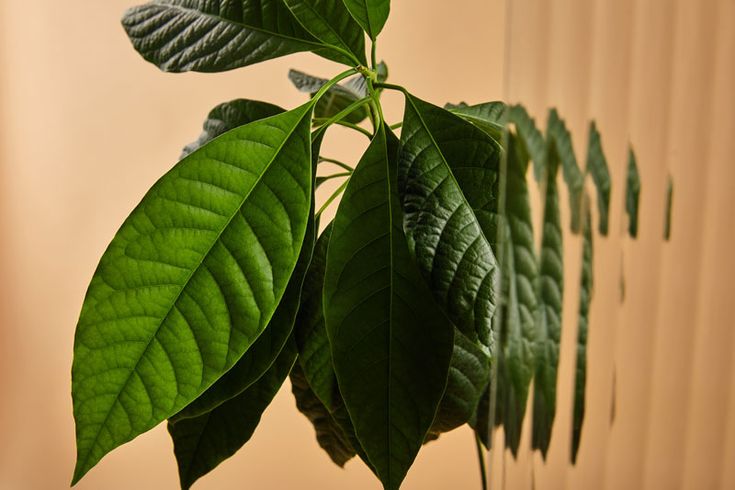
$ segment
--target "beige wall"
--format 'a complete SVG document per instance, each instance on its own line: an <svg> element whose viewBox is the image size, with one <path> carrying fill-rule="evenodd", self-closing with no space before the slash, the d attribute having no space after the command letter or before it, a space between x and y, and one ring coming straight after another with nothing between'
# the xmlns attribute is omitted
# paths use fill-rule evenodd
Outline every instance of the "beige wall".
<svg viewBox="0 0 735 490"><path fill-rule="evenodd" d="M517 462L501 452L492 455L494 488L536 489L735 489L735 338L731 316L735 195L735 100L735 0L507 0L471 0L397 0L379 51L390 65L392 80L437 103L464 99L471 102L502 98L524 102L542 122L548 106L557 106L573 130L578 156L583 156L589 118L598 122L613 179L610 237L596 239L596 285L590 330L587 415L578 466L568 466L580 247L578 238L566 234L567 279L557 422L547 464L530 452L527 436ZM275 101L291 108L303 100L284 77L290 66L329 76L342 69L304 54L229 73L213 75L165 75L141 60L128 44L117 20L129 1L43 1L1 0L0 5L0 438L0 490L66 488L73 468L74 437L69 380L73 332L84 291L98 259L115 230L153 181L174 163L182 145L197 136L203 116L216 103L241 96ZM197 488L331 489L379 487L366 470L351 462L344 471L332 466L318 448L307 420L296 412L290 393L284 388L266 414L252 442L200 483ZM78 485L89 489L176 489L176 468L164 426L113 452ZM461 429L426 447L406 481L405 489L479 489L472 434ZM623 205L627 143L637 150L643 183L639 240L626 238ZM354 160L365 143L360 137L336 130L328 139L329 155ZM665 184L670 173L675 183L672 241L662 241ZM392 121L400 119L401 99L389 96L387 114ZM625 301L620 303L620 275L627 285Z"/></svg>

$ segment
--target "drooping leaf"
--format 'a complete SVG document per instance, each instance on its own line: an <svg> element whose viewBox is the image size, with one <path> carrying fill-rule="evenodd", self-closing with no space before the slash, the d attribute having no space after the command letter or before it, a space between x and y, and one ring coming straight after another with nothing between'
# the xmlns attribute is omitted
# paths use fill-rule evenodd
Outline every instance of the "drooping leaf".
<svg viewBox="0 0 735 490"><path fill-rule="evenodd" d="M581 226L581 214L582 200L584 185L584 175L579 168L572 144L571 134L566 127L564 121L560 119L556 109L551 109L549 116L547 131L548 143L553 145L560 159L564 179L569 193L571 217L571 228L573 232L579 233Z"/></svg>
<svg viewBox="0 0 735 490"><path fill-rule="evenodd" d="M586 168L590 174L597 190L597 198L599 217L599 232L604 236L608 235L609 210L611 190L611 180L606 159L602 148L601 137L594 121L590 125L587 161Z"/></svg>
<svg viewBox="0 0 735 490"><path fill-rule="evenodd" d="M583 248L582 267L578 324L576 370L574 398L572 433L571 462L575 465L580 443L585 413L585 403L587 360L587 345L589 321L589 311L593 293L593 251L592 221L589 201L585 195L583 229Z"/></svg>
<svg viewBox="0 0 735 490"><path fill-rule="evenodd" d="M460 331L493 352L492 320L495 308L498 280L498 267L493 250L497 239L498 223L499 170L503 152L501 145L475 126L448 111L407 94L398 167L398 185L405 217L404 226L412 254L436 299Z"/></svg>
<svg viewBox="0 0 735 490"><path fill-rule="evenodd" d="M357 454L350 441L332 416L330 412L312 390L298 361L292 369L290 376L294 396L296 400L297 407L309 420L315 428L317 440L320 446L329 456L334 463L341 467Z"/></svg>
<svg viewBox="0 0 735 490"><path fill-rule="evenodd" d="M474 430L476 435L487 450L490 448L490 431L491 427L490 420L492 417L498 426L502 423L498 413L491 413L490 401L492 389L492 380L485 389L482 394L474 412L468 421L468 425ZM497 356L496 361L500 358Z"/></svg>
<svg viewBox="0 0 735 490"><path fill-rule="evenodd" d="M360 443L386 489L395 490L399 487L426 437L445 389L453 341L453 329L446 317L435 307L430 294L411 258L402 228L402 218L394 177L397 139L381 127L357 167L346 189L335 218L327 256L324 291L324 307L326 326L339 387Z"/></svg>
<svg viewBox="0 0 735 490"><path fill-rule="evenodd" d="M145 4L129 9L122 18L122 24L135 48L145 59L167 72L216 72L230 70L298 52L309 51L353 67L357 61L348 52L340 51L319 41L300 25L282 0L168 0L154 0Z"/></svg>
<svg viewBox="0 0 735 490"><path fill-rule="evenodd" d="M524 149L528 156L533 162L534 176L536 181L540 182L543 176L545 167L546 147L546 142L541 132L537 128L534 120L522 105L517 104L510 107L508 111L508 121L514 124L518 137L522 144Z"/></svg>
<svg viewBox="0 0 735 490"><path fill-rule="evenodd" d="M348 9L354 18L371 38L374 41L382 30L390 14L390 0L343 0L345 5Z"/></svg>
<svg viewBox="0 0 735 490"><path fill-rule="evenodd" d="M666 198L665 210L664 223L664 239L669 242L671 235L672 209L673 205L673 180L670 174L667 181Z"/></svg>
<svg viewBox="0 0 735 490"><path fill-rule="evenodd" d="M431 429L431 433L437 435L441 433L450 431L468 422L471 418L477 407L481 397L486 389L490 380L491 356L488 350L471 341L457 329L455 329L454 338L454 344L446 388Z"/></svg>
<svg viewBox="0 0 735 490"><path fill-rule="evenodd" d="M311 201L310 129L311 103L292 111L234 129L186 157L155 184L124 223L103 256L87 292L76 333L72 371L72 390L77 433L77 464L74 483L110 451L176 413L202 393L235 364L268 324L285 290L303 244Z"/></svg>
<svg viewBox="0 0 735 490"><path fill-rule="evenodd" d="M506 299L500 337L503 354L499 365L502 389L503 416L506 444L516 457L520 442L522 426L525 415L529 386L535 372L536 318L537 309L536 288L538 270L530 205L526 177L528 161L515 134L507 133L507 171L505 209L506 227L504 250L501 261L503 269L503 287Z"/></svg>
<svg viewBox="0 0 735 490"><path fill-rule="evenodd" d="M297 357L297 353L294 342L290 339L273 364L262 377L240 394L201 416L183 419L176 422L169 422L168 429L174 444L174 452L177 460L181 489L187 490L200 478L214 469L222 462L236 453L252 436L259 423L263 413L275 396L291 370Z"/></svg>
<svg viewBox="0 0 735 490"><path fill-rule="evenodd" d="M636 157L632 148L629 148L626 184L626 210L628 217L628 225L629 235L633 238L637 238L638 228L638 218L639 200L641 188L640 176L638 170Z"/></svg>
<svg viewBox="0 0 735 490"><path fill-rule="evenodd" d="M230 399L241 393L263 376L282 350L292 333L296 315L299 307L303 282L311 259L315 243L314 198L312 198L312 207L302 248L296 266L287 286L285 292L268 325L253 344L234 366L221 377L201 395L182 410L169 419L173 422L205 414ZM312 169L315 173L323 134L312 140Z"/></svg>
<svg viewBox="0 0 735 490"><path fill-rule="evenodd" d="M506 115L506 105L501 102L490 102L470 106L465 103L456 104L446 104L445 108L455 114L472 123L487 133L498 142L502 142L505 129Z"/></svg>
<svg viewBox="0 0 735 490"><path fill-rule="evenodd" d="M325 44L338 47L352 54L361 64L366 65L364 35L361 28L352 17L341 0L284 0L287 6L302 25L308 31L316 38Z"/></svg>
<svg viewBox="0 0 735 490"><path fill-rule="evenodd" d="M547 166L542 241L539 262L539 274L537 284L538 312L537 319L537 330L538 338L536 355L537 359L534 381L532 439L532 448L539 450L545 459L549 447L556 410L556 392L561 332L564 276L563 253L563 234L561 225L559 195L557 184L558 157L554 151L547 155Z"/></svg>
<svg viewBox="0 0 735 490"><path fill-rule="evenodd" d="M367 96L367 90L362 74L350 79L343 85L338 84L333 86L317 101L314 111L314 117L320 119L326 119L334 116L355 102ZM305 73L291 69L289 73L289 78L296 88L303 92L309 93L313 97L320 88L328 82L328 80L311 76ZM348 115L344 120L351 123L358 124L368 117L369 113L367 106L362 106Z"/></svg>
<svg viewBox="0 0 735 490"><path fill-rule="evenodd" d="M236 99L219 105L210 111L203 125L203 130L198 139L184 148L181 158L185 157L213 139L228 131L251 122L269 117L285 112L282 108L269 103L244 99Z"/></svg>

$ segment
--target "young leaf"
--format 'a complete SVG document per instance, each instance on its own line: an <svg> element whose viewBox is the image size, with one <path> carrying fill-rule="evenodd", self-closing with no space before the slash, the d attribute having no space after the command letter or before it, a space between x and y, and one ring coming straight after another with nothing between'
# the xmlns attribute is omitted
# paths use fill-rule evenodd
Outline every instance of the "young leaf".
<svg viewBox="0 0 735 490"><path fill-rule="evenodd" d="M569 193L571 217L571 228L573 232L578 233L581 227L581 217L580 217L584 184L584 176L579 168L572 144L571 136L563 120L560 119L556 109L551 109L549 116L547 131L547 136L550 144L553 144L560 159L564 179Z"/></svg>
<svg viewBox="0 0 735 490"><path fill-rule="evenodd" d="M405 215L404 226L412 254L436 299L462 333L493 351L492 325L498 282L498 267L493 250L497 238L498 222L499 168L503 150L499 143L479 129L450 112L407 94L398 167L398 189Z"/></svg>
<svg viewBox="0 0 735 490"><path fill-rule="evenodd" d="M367 89L359 80L365 80L361 74L347 81L343 86L338 84L331 87L317 102L314 109L314 117L320 119L327 119L337 114L355 102L367 96ZM326 84L328 80L315 77L293 69L289 71L289 78L296 88L303 92L309 93L313 97L320 88ZM368 117L369 113L367 106L363 106L350 113L344 120L351 123L358 124Z"/></svg>
<svg viewBox="0 0 735 490"><path fill-rule="evenodd" d="M315 242L314 201L312 197L312 208L310 213L303 245L294 271L289 281L284 294L268 325L254 343L235 365L195 400L169 420L175 422L184 418L194 417L207 413L228 400L240 394L263 375L281 352L286 342L291 335L300 301L302 287L307 269L311 260ZM315 173L322 139L321 135L312 140L312 168Z"/></svg>
<svg viewBox="0 0 735 490"><path fill-rule="evenodd" d="M552 150L546 156L546 184L542 239L537 286L538 309L537 328L538 337L536 354L537 360L534 381L532 439L532 448L539 450L546 459L556 412L556 391L561 331L563 296L563 239L557 183L558 157Z"/></svg>
<svg viewBox="0 0 735 490"><path fill-rule="evenodd" d="M508 132L507 158L506 207L505 214L507 225L503 268L504 272L504 291L507 291L504 319L501 325L501 342L503 353L503 364L507 378L503 377L501 382L505 382L503 420L507 444L515 456L519 446L529 387L535 371L536 317L537 308L536 287L538 273L531 213L526 178L528 161L520 146L520 142L514 134Z"/></svg>
<svg viewBox="0 0 735 490"><path fill-rule="evenodd" d="M325 44L338 47L352 54L360 64L367 65L365 54L365 39L361 28L354 20L341 0L285 0L285 3L303 27L319 40Z"/></svg>
<svg viewBox="0 0 735 490"><path fill-rule="evenodd" d="M342 468L356 454L355 450L340 426L336 423L330 412L312 390L298 361L292 369L290 376L292 387L292 391L296 400L297 408L308 418L315 428L317 440L320 446L328 455L333 462Z"/></svg>
<svg viewBox="0 0 735 490"><path fill-rule="evenodd" d="M293 53L309 51L350 66L358 64L358 60L348 52L326 45L315 38L299 24L282 0L242 0L235 2L224 0L153 0L143 5L131 8L124 15L122 23L135 49L147 60L166 72L220 72L246 66Z"/></svg>
<svg viewBox="0 0 735 490"><path fill-rule="evenodd" d="M638 228L638 213L639 199L641 188L640 176L638 170L635 154L632 148L629 148L626 187L626 210L628 217L628 225L629 235L633 238L637 238Z"/></svg>
<svg viewBox="0 0 735 490"><path fill-rule="evenodd" d="M342 0L353 17L361 26L374 42L382 30L390 13L390 0Z"/></svg>
<svg viewBox="0 0 735 490"><path fill-rule="evenodd" d="M597 197L599 217L599 232L605 237L608 233L609 209L611 190L611 180L605 156L602 147L600 134L594 121L590 125L587 161L586 168L591 175L597 190Z"/></svg>
<svg viewBox="0 0 735 490"><path fill-rule="evenodd" d="M585 195L583 229L583 249L582 268L578 325L577 352L572 432L571 462L575 465L580 443L585 413L585 401L587 360L587 345L590 303L592 299L593 291L593 241L591 225L591 214L589 201Z"/></svg>
<svg viewBox="0 0 735 490"><path fill-rule="evenodd" d="M260 379L239 395L231 399L209 412L197 417L184 419L177 422L169 422L168 429L174 444L174 452L177 460L181 489L187 490L200 478L214 469L222 462L236 453L252 436L259 423L263 413L275 396L291 370L297 357L297 353L294 342L290 340L271 367Z"/></svg>
<svg viewBox="0 0 735 490"><path fill-rule="evenodd" d="M203 130L198 139L184 148L181 158L185 157L213 139L228 131L240 126L285 112L283 108L269 103L244 99L236 99L219 105L210 111L203 125Z"/></svg>
<svg viewBox="0 0 735 490"><path fill-rule="evenodd" d="M360 443L387 490L398 489L427 435L445 388L453 342L453 329L442 313L436 309L429 293L411 259L401 225L403 221L393 174L397 143L394 136L381 127L357 167L346 189L336 216L328 250L324 290L324 307L326 326L339 387Z"/></svg>
<svg viewBox="0 0 735 490"><path fill-rule="evenodd" d="M155 184L123 224L100 261L85 298L75 337L72 388L77 434L77 464L74 483L111 450L141 434L182 409L232 367L259 336L271 318L291 276L304 240L311 201L310 129L311 103L291 111L232 130L186 157Z"/></svg>

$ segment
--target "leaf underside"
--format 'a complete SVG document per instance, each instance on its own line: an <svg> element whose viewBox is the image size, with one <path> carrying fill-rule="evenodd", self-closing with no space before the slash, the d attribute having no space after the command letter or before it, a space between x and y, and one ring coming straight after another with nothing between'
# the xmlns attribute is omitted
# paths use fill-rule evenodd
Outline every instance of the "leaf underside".
<svg viewBox="0 0 735 490"><path fill-rule="evenodd" d="M77 465L74 476L75 483L108 452L177 413L228 371L254 342L271 319L295 267L305 235L311 201L310 103L295 110L233 129L182 160L153 186L122 226L104 254L87 291L75 337L72 388L77 434Z"/></svg>

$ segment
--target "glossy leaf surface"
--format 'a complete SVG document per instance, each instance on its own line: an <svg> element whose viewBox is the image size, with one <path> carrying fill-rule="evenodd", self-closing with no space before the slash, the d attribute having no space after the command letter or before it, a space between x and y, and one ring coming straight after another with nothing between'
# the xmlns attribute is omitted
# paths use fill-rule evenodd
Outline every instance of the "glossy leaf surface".
<svg viewBox="0 0 735 490"><path fill-rule="evenodd" d="M237 452L252 436L259 423L263 413L275 396L291 370L296 359L297 353L294 342L289 341L274 363L262 377L240 394L207 413L198 417L183 419L177 422L168 424L168 429L174 444L174 452L177 459L181 488L187 490L194 482L214 469L222 462Z"/></svg>
<svg viewBox="0 0 735 490"><path fill-rule="evenodd" d="M506 105L501 102L490 102L474 105L469 105L462 103L456 105L452 104L447 104L445 108L479 127L483 130L498 142L503 141L503 134L505 130L506 112Z"/></svg>
<svg viewBox="0 0 735 490"><path fill-rule="evenodd" d="M72 384L78 455L74 481L78 480L108 452L181 410L230 369L256 340L272 317L295 267L304 239L311 202L310 133L311 104L232 130L183 159L153 186L122 226L104 254L87 292L75 336Z"/></svg>
<svg viewBox="0 0 735 490"><path fill-rule="evenodd" d="M382 30L388 18L390 11L390 0L342 0L348 9L353 17L362 27L372 40L375 40Z"/></svg>
<svg viewBox="0 0 735 490"><path fill-rule="evenodd" d="M166 72L216 72L230 70L298 52L313 51L330 59L352 66L356 63L348 53L341 52L319 41L301 26L282 0L154 0L148 3L129 9L124 15L122 23L135 49L147 60Z"/></svg>
<svg viewBox="0 0 735 490"><path fill-rule="evenodd" d="M446 318L436 307L411 258L401 225L403 221L394 179L397 139L381 127L357 166L338 209L328 249L324 291L324 309L328 336L339 387L360 443L386 489L393 490L399 487L426 437L445 389L453 342L453 328Z"/></svg>

